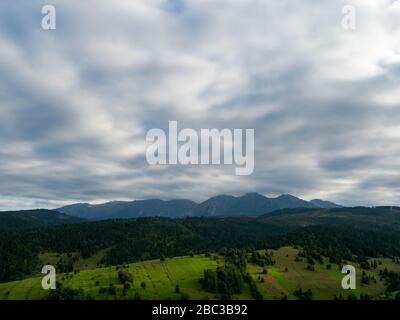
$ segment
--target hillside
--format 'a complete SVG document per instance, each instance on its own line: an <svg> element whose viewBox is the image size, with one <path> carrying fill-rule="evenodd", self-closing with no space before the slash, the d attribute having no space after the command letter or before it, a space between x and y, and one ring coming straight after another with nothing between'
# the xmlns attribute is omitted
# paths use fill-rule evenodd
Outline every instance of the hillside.
<svg viewBox="0 0 400 320"><path fill-rule="evenodd" d="M344 208L320 209L307 209L301 208L277 210L277 211L257 217L265 223L292 228L321 225L332 225L349 226L373 230L386 229L387 232L392 231L396 232L400 230L400 207L376 207L374 208L362 207Z"/></svg>
<svg viewBox="0 0 400 320"><path fill-rule="evenodd" d="M183 294L188 299L221 299L220 295L205 290L199 282L206 269L214 270L219 266L224 266L224 257L217 254L168 258L164 260L152 260L130 264L124 267L120 266L106 267L80 271L76 273L58 274L57 280L63 287L82 291L79 295L79 299L150 299L181 299ZM335 296L347 299L349 295L353 297L368 296L375 299L386 299L395 297L393 292L390 296L385 294L385 281L380 276L380 272L385 269L400 273L400 264L395 263L388 259L382 258L377 261L377 268L366 270L365 275L376 280L369 283L363 283L361 268L357 262L351 262L360 271L357 275L357 290L347 291L342 290L341 285L342 275L338 265L330 264L327 258L323 258L322 262L316 262L312 271L308 270L306 259L299 258L300 250L292 247L283 247L277 250L267 250L274 260L274 264L262 267L252 261L249 253L246 269L263 298L269 300L286 298L291 300L298 299L294 294L297 289L311 290L313 300L331 300ZM0 300L41 299L47 299L49 292L41 289L41 276L18 281L0 284ZM118 278L118 270L126 270L131 274L133 280L128 289L123 290L123 285ZM253 299L249 286L246 283L241 293L232 295L232 299ZM262 256L266 250L259 250L258 253Z"/></svg>
<svg viewBox="0 0 400 320"><path fill-rule="evenodd" d="M319 200L306 201L291 195L284 195L274 198L269 198L256 193L249 193L239 197L227 195L220 195L209 199L203 202L198 204L190 200L171 200L167 201L156 199L149 200L123 201L114 201L102 204L94 205L83 203L66 206L56 209L61 212L71 215L87 219L97 220L117 218L128 218L158 216L175 218L193 216L238 216L242 215L251 216L256 216L274 211L279 209L290 208L338 208L340 206L331 202Z"/></svg>
<svg viewBox="0 0 400 320"><path fill-rule="evenodd" d="M400 209L393 207L379 207L374 208L304 209L286 209L256 218L252 217L195 217L175 219L157 217L98 221L64 225L40 230L24 230L17 232L0 232L0 281L10 281L34 273L39 264L39 255L45 251L71 255L60 267L64 270L72 270L74 257L90 258L101 251L105 252L99 264L106 266L165 257L171 257L219 250L224 247L233 248L276 248L287 245L299 245L316 254L326 256L337 262L358 257L400 256ZM28 243L25 239L35 239Z"/></svg>
<svg viewBox="0 0 400 320"><path fill-rule="evenodd" d="M83 219L77 217L73 217L53 210L48 210L40 209L38 210L10 211L4 212L0 212L0 229L6 230L13 229L26 229L60 225L83 222Z"/></svg>

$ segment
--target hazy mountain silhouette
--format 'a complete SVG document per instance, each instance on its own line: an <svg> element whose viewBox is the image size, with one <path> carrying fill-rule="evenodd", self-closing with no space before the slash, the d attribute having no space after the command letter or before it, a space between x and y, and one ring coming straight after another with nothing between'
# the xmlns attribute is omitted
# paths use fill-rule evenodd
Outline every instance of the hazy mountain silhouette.
<svg viewBox="0 0 400 320"><path fill-rule="evenodd" d="M291 195L287 194L274 198L269 198L257 193L249 193L239 197L227 195L218 195L198 204L190 200L172 200L166 201L157 199L147 200L123 201L116 201L95 205L84 203L75 204L59 208L55 210L71 215L87 219L94 219L127 218L153 216L173 217L173 218L189 216L237 216L241 215L256 216L272 212L276 210L290 208L337 208L342 206L327 201L319 200L306 201Z"/></svg>

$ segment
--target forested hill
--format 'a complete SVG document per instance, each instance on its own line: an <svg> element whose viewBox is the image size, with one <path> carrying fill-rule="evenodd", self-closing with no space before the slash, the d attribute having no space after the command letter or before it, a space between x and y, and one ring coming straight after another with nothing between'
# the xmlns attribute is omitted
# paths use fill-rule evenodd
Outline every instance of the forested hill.
<svg viewBox="0 0 400 320"><path fill-rule="evenodd" d="M105 249L109 249L100 263L105 266L156 258L179 256L194 253L216 251L224 247L239 248L274 248L286 245L300 245L316 256L323 255L338 261L356 256L400 256L400 209L393 207L380 208L350 208L322 210L316 209L309 210L299 209L276 212L270 215L257 218L247 217L197 217L174 219L157 217L87 222L45 228L34 230L17 230L0 232L0 281L7 281L20 278L26 275L40 271L38 253L43 252L70 253L84 257L89 257Z"/></svg>
<svg viewBox="0 0 400 320"><path fill-rule="evenodd" d="M84 221L83 219L76 217L69 216L63 213L58 212L53 210L48 210L40 209L38 210L10 211L0 212L0 229L29 229L50 226L60 225L74 223L78 223Z"/></svg>
<svg viewBox="0 0 400 320"><path fill-rule="evenodd" d="M377 230L386 229L387 232L392 231L400 231L400 207L383 206L381 207L362 207L322 209L317 209L299 208L278 210L258 217L259 220L266 223L293 228L320 225L344 225L371 230Z"/></svg>

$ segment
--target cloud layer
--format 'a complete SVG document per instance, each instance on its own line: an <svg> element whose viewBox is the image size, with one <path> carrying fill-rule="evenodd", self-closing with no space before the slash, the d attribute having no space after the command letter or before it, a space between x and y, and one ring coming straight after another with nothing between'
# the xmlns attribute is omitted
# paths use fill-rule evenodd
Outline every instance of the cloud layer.
<svg viewBox="0 0 400 320"><path fill-rule="evenodd" d="M313 0L219 0L155 0L139 1L121 0L115 3L105 0L70 1L62 0L52 1L57 10L57 30L45 31L41 29L41 8L47 1L8 0L0 2L0 208L51 207L78 201L98 202L119 199L137 199L154 197L203 199L216 194L255 191L269 195L290 193L306 198L323 198L349 205L399 204L400 178L400 89L400 1L326 1L317 5ZM247 177L235 176L232 166L176 166L152 167L145 162L146 132L152 128L167 128L169 120L177 120L181 128L255 128L255 173ZM344 30L341 24L343 6L350 4L356 8L357 26L355 30Z"/></svg>

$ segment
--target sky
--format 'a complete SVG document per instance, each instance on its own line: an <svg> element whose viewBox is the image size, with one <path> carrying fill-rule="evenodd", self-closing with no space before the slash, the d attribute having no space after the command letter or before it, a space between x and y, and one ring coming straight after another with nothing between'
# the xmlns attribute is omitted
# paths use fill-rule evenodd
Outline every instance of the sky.
<svg viewBox="0 0 400 320"><path fill-rule="evenodd" d="M77 202L101 203L106 201L157 198L167 199L186 198L201 201L218 194L242 194L255 191L268 196L288 193L307 199L320 198L346 205L400 205L400 2L391 0L355 0L317 1L311 0L121 0L51 1L57 11L57 30L43 30L41 8L50 1L2 0L0 4L0 209L51 208ZM167 128L169 120L176 120L181 128L255 129L255 169L251 176L236 176L233 166L150 166L146 161L146 133L153 128ZM356 29L347 29L342 26L344 5L352 5L356 10Z"/></svg>

